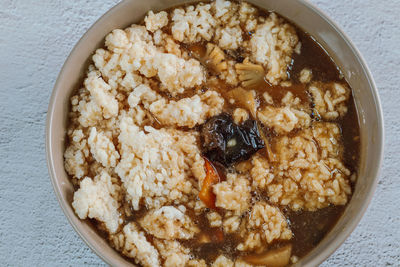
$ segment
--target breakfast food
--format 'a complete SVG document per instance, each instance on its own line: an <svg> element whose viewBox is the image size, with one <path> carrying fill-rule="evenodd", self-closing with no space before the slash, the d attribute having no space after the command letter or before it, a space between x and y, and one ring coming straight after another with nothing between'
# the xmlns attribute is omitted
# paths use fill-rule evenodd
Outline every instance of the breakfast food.
<svg viewBox="0 0 400 267"><path fill-rule="evenodd" d="M78 217L89 220L116 250L136 264L143 266L284 266L296 262L313 248L333 226L351 197L357 174L359 131L351 90L333 62L312 38L295 26L275 13L262 10L247 3L218 0L208 3L198 3L159 12L149 11L142 24L134 24L126 29L116 29L105 37L105 47L96 50L82 86L72 96L65 154L65 168L75 187L72 205Z"/></svg>

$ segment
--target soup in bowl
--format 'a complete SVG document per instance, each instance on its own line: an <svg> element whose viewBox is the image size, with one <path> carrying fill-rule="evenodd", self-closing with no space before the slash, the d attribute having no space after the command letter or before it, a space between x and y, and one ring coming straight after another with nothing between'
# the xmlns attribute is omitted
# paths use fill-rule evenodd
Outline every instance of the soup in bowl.
<svg viewBox="0 0 400 267"><path fill-rule="evenodd" d="M96 251L110 264L132 263L142 266L283 266L294 264L318 263L338 246L356 225L372 195L382 154L382 123L380 107L373 83L359 56L341 33L307 4L287 2L268 4L216 0L177 5L142 7L144 18L133 12L142 21L125 26L135 18L117 23L116 17L138 4L124 2L112 10L90 29L72 53L57 82L50 107L47 133L50 171L64 210L78 231ZM322 20L337 36L332 36L301 21L311 12L309 20ZM303 6L303 15L288 11L289 4ZM63 119L62 127L54 131L56 115ZM93 47L84 44L90 42L90 32L100 45ZM348 52L358 61L343 60ZM78 55L86 52L88 60L84 63ZM72 70L72 61L78 62L79 69ZM373 125L372 132L366 133L369 124ZM372 148L379 152L374 155L368 153ZM76 81L65 83L66 76ZM365 177L366 170L375 175ZM109 21L105 30L100 26ZM63 183L57 173L62 172ZM57 100L64 105L56 106Z"/></svg>

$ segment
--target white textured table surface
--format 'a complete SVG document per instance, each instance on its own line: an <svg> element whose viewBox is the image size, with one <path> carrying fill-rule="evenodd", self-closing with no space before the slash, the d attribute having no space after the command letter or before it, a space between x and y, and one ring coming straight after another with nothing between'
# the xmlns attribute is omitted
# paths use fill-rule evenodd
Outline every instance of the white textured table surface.
<svg viewBox="0 0 400 267"><path fill-rule="evenodd" d="M52 0L0 0L0 210L0 266L76 266L104 264L83 242L73 230L62 213L52 189L46 166L44 139L45 120L48 102L57 75L64 61L79 38L97 18L118 2L117 0L79 0L74 1ZM374 199L358 227L341 247L322 266L400 266L400 152L399 88L400 82L400 0L377 1L371 0L334 1L328 0L313 0L313 2L329 14L346 32L363 54L375 78L383 104L386 129L385 159L382 173Z"/></svg>

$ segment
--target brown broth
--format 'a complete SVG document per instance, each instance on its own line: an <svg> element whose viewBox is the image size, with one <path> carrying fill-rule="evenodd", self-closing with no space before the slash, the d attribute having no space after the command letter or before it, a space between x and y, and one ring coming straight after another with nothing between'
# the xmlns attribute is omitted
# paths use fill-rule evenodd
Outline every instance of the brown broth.
<svg viewBox="0 0 400 267"><path fill-rule="evenodd" d="M292 254L302 258L320 243L320 242L336 223L342 214L346 206L329 206L329 207L314 211L305 211L295 212L288 209L286 210L285 214L290 223L290 227L293 233L293 238L291 241L293 245Z"/></svg>
<svg viewBox="0 0 400 267"><path fill-rule="evenodd" d="M298 83L299 75L302 69L307 68L312 69L313 79L324 82L345 82L342 78L341 80L342 75L339 69L335 64L333 60L322 46L311 36L297 27L295 25L297 34L301 43L301 53L299 54L294 53L292 57L292 63L288 70L289 77L294 81Z"/></svg>
<svg viewBox="0 0 400 267"><path fill-rule="evenodd" d="M239 254L235 247L239 244L240 240L236 234L224 234L222 227L210 227L206 214L194 215L194 213L189 211L190 216L198 227L201 229L201 233L197 234L193 240L187 240L182 242L185 246L190 248L192 253L195 258L204 259L207 264L211 264L220 254L229 255L231 256L229 257L236 258ZM203 239L200 237L207 238L212 242L207 242L203 243L199 240Z"/></svg>

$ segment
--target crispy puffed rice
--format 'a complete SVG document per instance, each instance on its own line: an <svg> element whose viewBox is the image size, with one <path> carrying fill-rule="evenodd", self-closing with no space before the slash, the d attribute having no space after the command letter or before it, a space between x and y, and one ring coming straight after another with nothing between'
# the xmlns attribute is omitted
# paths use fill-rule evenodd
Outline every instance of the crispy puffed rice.
<svg viewBox="0 0 400 267"><path fill-rule="evenodd" d="M203 69L198 61L194 59L186 60L180 57L178 51L174 54L164 53L154 45L153 39L144 26L133 25L124 31L119 31L119 35L124 35L130 44L118 49L124 49L121 54L111 54L103 49L98 49L93 58L96 66L111 84L111 88L116 88L122 81L124 74L128 74L133 75L137 72L147 77L152 77L157 76L161 83L160 89L167 91L173 95L183 93L185 89L199 85L204 81L204 76ZM118 39L111 37L106 37L108 48L111 50L120 45ZM115 36L114 30L109 36ZM174 50L180 48L170 48Z"/></svg>
<svg viewBox="0 0 400 267"><path fill-rule="evenodd" d="M249 180L245 178L236 176L238 174L232 174L228 173L227 176L227 181L222 182L215 185L213 191L216 196L216 201L215 205L224 209L234 211L238 215L242 214L249 206L250 196L250 189Z"/></svg>
<svg viewBox="0 0 400 267"><path fill-rule="evenodd" d="M153 11L149 11L147 15L144 20L145 21L146 29L149 31L153 32L157 30L162 28L168 24L168 16L167 12L163 11L159 12L155 14Z"/></svg>
<svg viewBox="0 0 400 267"><path fill-rule="evenodd" d="M308 89L312 96L314 100L316 110L321 117L327 120L333 120L343 116L347 113L347 102L350 96L350 89L343 85L338 83L322 84L324 83L316 83L311 85Z"/></svg>
<svg viewBox="0 0 400 267"><path fill-rule="evenodd" d="M271 105L275 104L274 103L273 99L268 92L264 92L262 96L263 96L263 98L267 104Z"/></svg>
<svg viewBox="0 0 400 267"><path fill-rule="evenodd" d="M274 171L275 178L267 187L268 194L272 203L289 206L294 210L304 209L314 211L314 210L326 207L330 204L339 205L343 205L347 203L348 197L351 193L351 187L349 183L349 179L351 172L345 167L341 161L341 151L331 144L340 144L338 132L338 127L332 123L320 122L310 129L304 130L300 132L293 137L284 136L279 138L274 148L279 159L279 168Z"/></svg>
<svg viewBox="0 0 400 267"><path fill-rule="evenodd" d="M295 129L304 128L308 128L311 124L311 118L309 114L303 111L288 107L277 107L267 106L262 110L257 113L258 119L266 126L274 130L279 134L283 134L288 133Z"/></svg>
<svg viewBox="0 0 400 267"><path fill-rule="evenodd" d="M92 126L88 140L89 147L93 157L105 167L115 167L120 156L116 150L114 145L112 141L106 136L101 132L97 132L96 128Z"/></svg>
<svg viewBox="0 0 400 267"><path fill-rule="evenodd" d="M216 22L214 18L210 12L211 6L210 4L206 4L200 3L195 7L191 5L185 8L186 9L180 8L174 9L171 15L172 17L172 25L171 30L173 37L177 40L181 42L188 43L192 43L200 41L202 39L210 41L214 33L214 26Z"/></svg>
<svg viewBox="0 0 400 267"><path fill-rule="evenodd" d="M216 32L216 38L218 41L218 45L223 49L236 49L241 45L243 41L242 34L242 30L239 25L235 27L219 28L218 28Z"/></svg>
<svg viewBox="0 0 400 267"><path fill-rule="evenodd" d="M265 189L269 183L270 184L273 181L274 177L273 171L270 169L270 165L267 159L258 155L255 155L252 159L252 163L253 167L250 171L251 176L253 180L252 184L253 188L260 189Z"/></svg>
<svg viewBox="0 0 400 267"><path fill-rule="evenodd" d="M177 239L191 239L200 230L194 224L189 216L184 214L183 212L176 208L172 206L164 206L160 208L149 212L143 217L139 220L139 224L149 233L154 236L161 239L166 239L170 240Z"/></svg>
<svg viewBox="0 0 400 267"><path fill-rule="evenodd" d="M179 43L175 40L173 38L171 35L165 33L161 30L157 30L153 35L154 42L158 47L161 50L165 53L167 53L175 55L178 57L182 57L185 55L185 51L181 49L181 47Z"/></svg>
<svg viewBox="0 0 400 267"><path fill-rule="evenodd" d="M185 88L193 87L202 84L204 80L204 71L200 64L197 60L193 59L185 60L176 56L176 55L165 53L159 53L155 58L153 63L156 67L158 71L158 76L163 86L161 89L163 90L167 90L174 96L180 93L184 93Z"/></svg>
<svg viewBox="0 0 400 267"><path fill-rule="evenodd" d="M175 201L184 201L186 196L191 194L193 185L189 177L201 179L205 176L204 165L204 161L197 146L196 133L186 133L173 129L162 129L158 130L146 125L142 131L129 117L123 117L120 123L121 134L119 136L121 160L115 169L122 181L134 209L138 211L140 199L144 198L145 205L149 208L158 208L165 204Z"/></svg>
<svg viewBox="0 0 400 267"><path fill-rule="evenodd" d="M119 250L124 255L128 257L133 259L138 264L140 264L145 267L156 267L161 266L159 258L159 253L157 249L147 240L144 232L139 230L139 228L134 222L130 222L124 226L123 230L117 234L110 237L112 243L118 251Z"/></svg>
<svg viewBox="0 0 400 267"><path fill-rule="evenodd" d="M224 232L229 233L233 233L239 229L241 223L241 219L240 216L238 216L234 215L234 216L227 217L223 222L223 226Z"/></svg>
<svg viewBox="0 0 400 267"><path fill-rule="evenodd" d="M236 124L240 124L249 119L249 113L244 109L240 108L236 108L233 113L233 117L234 121Z"/></svg>
<svg viewBox="0 0 400 267"><path fill-rule="evenodd" d="M165 259L163 265L165 267L181 267L188 266L185 264L187 264L191 257L189 249L181 245L178 241L164 240L155 240L155 245L159 251L160 255Z"/></svg>
<svg viewBox="0 0 400 267"><path fill-rule="evenodd" d="M88 75L84 82L85 87L89 91L93 101L102 110L102 114L105 119L110 119L108 118L114 117L118 115L118 102L115 98L110 92L111 88L100 76L100 73L96 71L91 71Z"/></svg>
<svg viewBox="0 0 400 267"><path fill-rule="evenodd" d="M233 86L237 86L239 82L238 74L237 73L235 67L236 62L232 60L228 60L227 63L227 69L222 71L220 75L220 77L223 81L224 79L226 83Z"/></svg>
<svg viewBox="0 0 400 267"><path fill-rule="evenodd" d="M270 243L275 240L287 240L292 238L292 233L288 226L287 222L284 216L279 209L266 203L260 202L254 205L250 214L247 219L246 226L244 230L242 230L241 235L245 241L241 243L236 248L241 251L251 251L256 249L262 247L265 242Z"/></svg>
<svg viewBox="0 0 400 267"><path fill-rule="evenodd" d="M88 177L84 178L80 183L80 188L75 193L72 205L76 213L80 219L92 218L104 223L107 229L111 233L115 233L122 222L118 209L120 207L120 203L118 202L119 186L112 183L110 175L105 170L99 175L92 179Z"/></svg>
<svg viewBox="0 0 400 267"><path fill-rule="evenodd" d="M208 212L206 216L208 220L211 227L218 227L222 225L222 219L221 215L217 212Z"/></svg>
<svg viewBox="0 0 400 267"><path fill-rule="evenodd" d="M192 128L197 125L204 123L206 119L221 113L224 101L220 94L214 91L208 91L205 93L200 95L196 95L190 98L184 98L178 101L169 101L164 98L152 103L149 108L149 109L159 122L164 125L185 126Z"/></svg>
<svg viewBox="0 0 400 267"><path fill-rule="evenodd" d="M106 47L111 51L118 54L122 53L124 50L129 48L130 47L130 43L128 38L126 34L123 30L119 29L115 29L106 37L105 42ZM97 50L103 52L101 53L106 53L106 51L102 49Z"/></svg>
<svg viewBox="0 0 400 267"><path fill-rule="evenodd" d="M305 67L302 71L301 69L299 80L302 83L309 83L311 81L312 77L312 71L310 69L306 68Z"/></svg>
<svg viewBox="0 0 400 267"><path fill-rule="evenodd" d="M79 179L87 175L88 171L88 164L87 159L89 156L89 148L87 142L87 140L84 135L82 129L78 129L73 131L71 136L72 142L65 150L64 155L65 160L64 165L67 173L74 177Z"/></svg>
<svg viewBox="0 0 400 267"><path fill-rule="evenodd" d="M292 53L298 42L298 38L293 27L286 23L273 12L265 21L263 24L258 24L254 34L252 34L249 45L251 53L250 52L251 59L257 63L265 65L268 71L265 78L272 84L277 84L281 81L287 79L287 68L291 60Z"/></svg>
<svg viewBox="0 0 400 267"><path fill-rule="evenodd" d="M245 23L245 30L249 32L254 31L257 25L257 21L256 17L257 9L246 2L241 2L240 4L239 15L239 19L241 23Z"/></svg>

